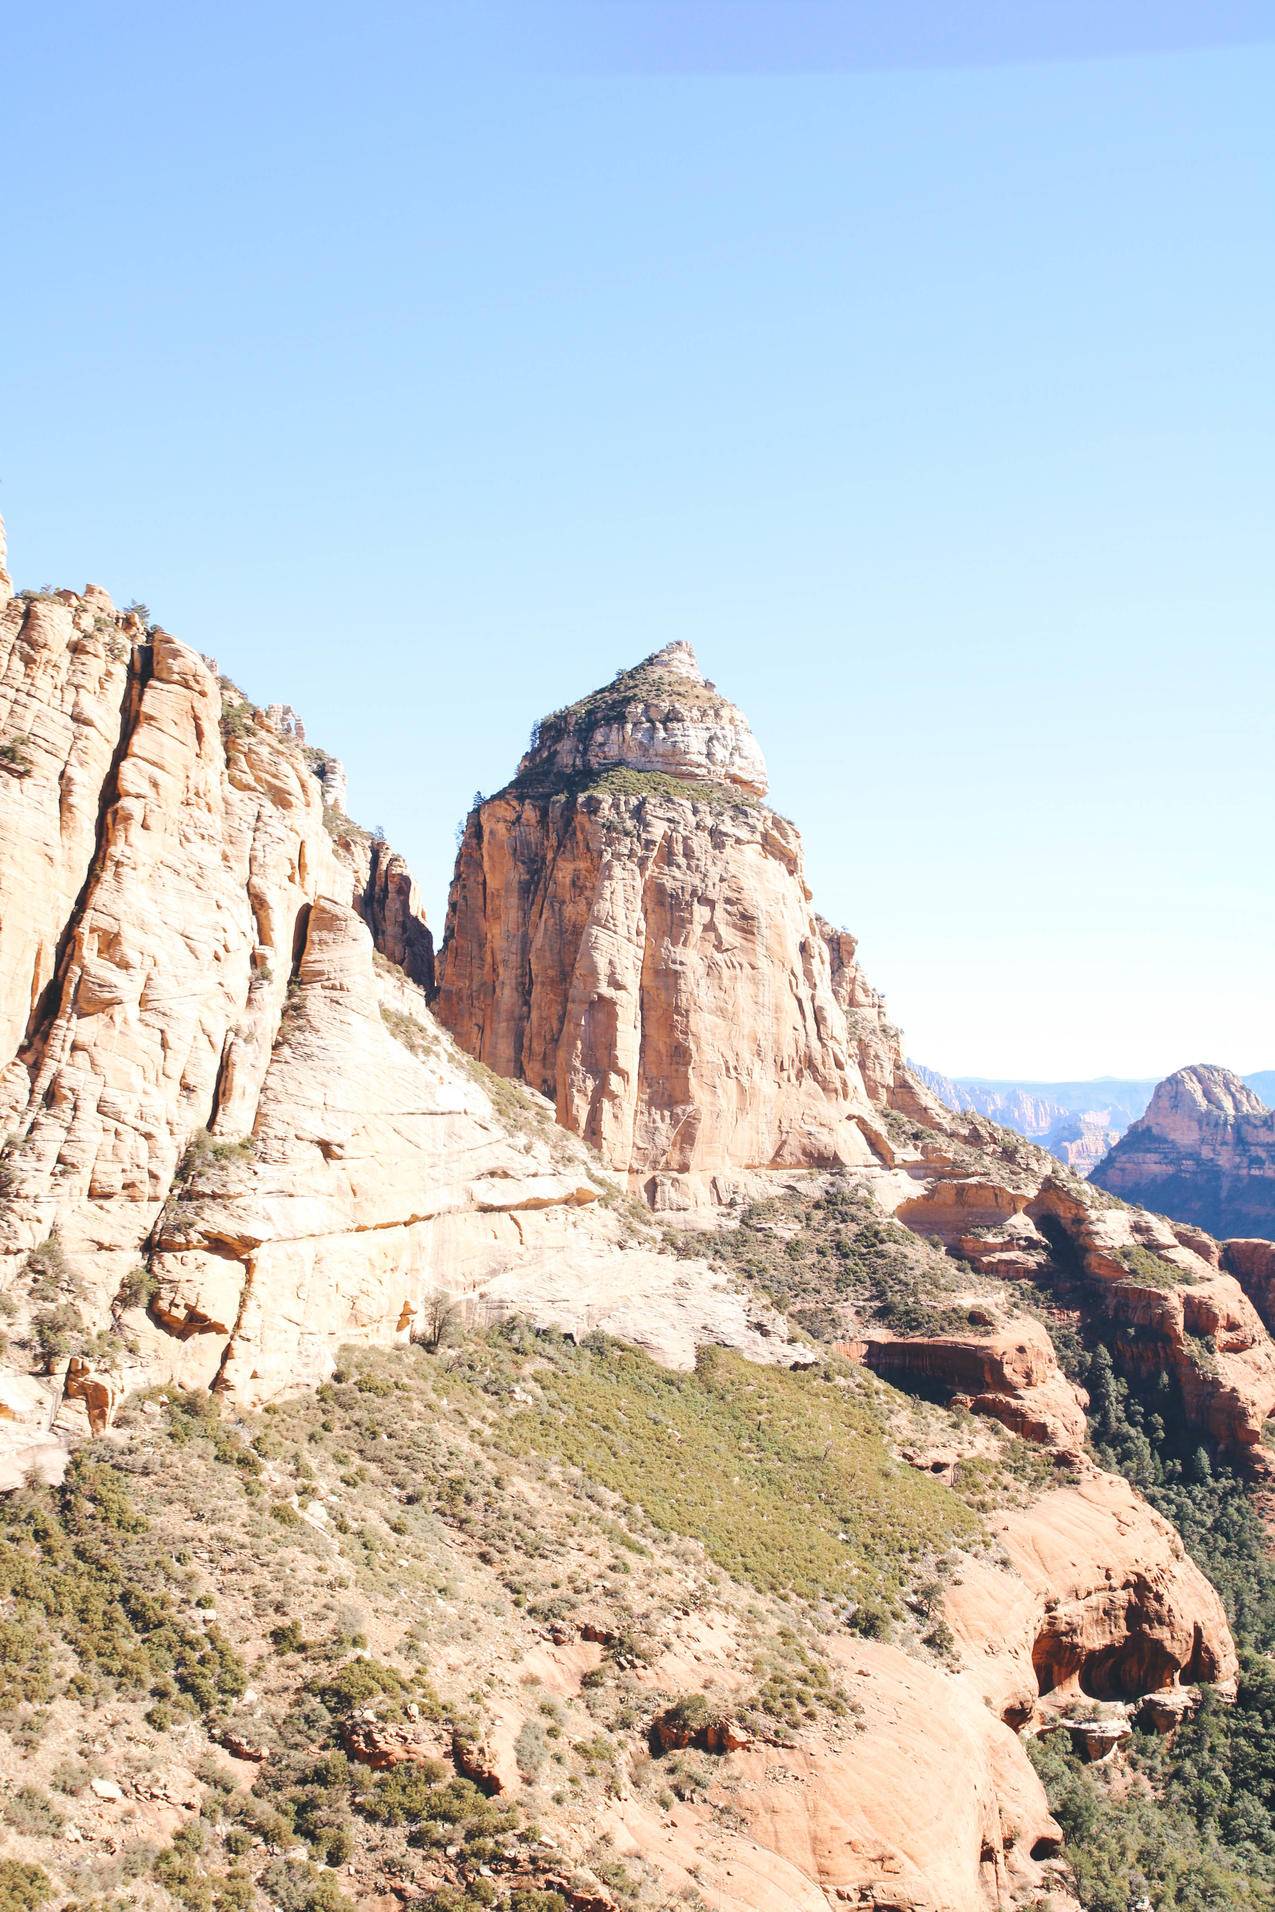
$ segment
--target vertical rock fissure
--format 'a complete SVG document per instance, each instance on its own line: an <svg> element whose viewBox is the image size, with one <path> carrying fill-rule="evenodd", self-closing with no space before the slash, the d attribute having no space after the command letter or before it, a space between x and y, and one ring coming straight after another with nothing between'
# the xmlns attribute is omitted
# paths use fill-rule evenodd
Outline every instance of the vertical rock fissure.
<svg viewBox="0 0 1275 1912"><path fill-rule="evenodd" d="M82 921L91 895L101 876L109 839L110 819L118 799L120 770L132 742L142 698L153 671L153 647L148 643L133 646L121 707L118 740L101 787L93 848L84 879L61 932L50 978L33 1007L17 1057L34 1075L56 1017L63 993L76 932Z"/></svg>

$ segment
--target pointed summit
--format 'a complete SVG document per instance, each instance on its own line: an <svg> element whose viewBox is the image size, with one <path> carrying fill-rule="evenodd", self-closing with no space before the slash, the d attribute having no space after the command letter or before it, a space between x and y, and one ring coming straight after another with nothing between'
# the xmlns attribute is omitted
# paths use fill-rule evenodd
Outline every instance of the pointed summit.
<svg viewBox="0 0 1275 1912"><path fill-rule="evenodd" d="M671 672L685 677L697 684L703 684L705 680L693 647L688 640L675 640L649 656L635 670L640 671L649 669L664 672Z"/></svg>
<svg viewBox="0 0 1275 1912"><path fill-rule="evenodd" d="M657 773L693 784L718 783L753 798L763 797L768 786L764 759L744 715L704 678L691 644L678 639L618 674L608 685L541 720L535 728L530 749L521 761L516 782L547 789L569 778L621 769Z"/></svg>

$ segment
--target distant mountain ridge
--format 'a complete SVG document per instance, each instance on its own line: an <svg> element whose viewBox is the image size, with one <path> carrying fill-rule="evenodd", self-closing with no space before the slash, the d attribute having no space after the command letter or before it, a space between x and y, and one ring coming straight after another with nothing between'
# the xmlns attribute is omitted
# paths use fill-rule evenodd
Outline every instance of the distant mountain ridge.
<svg viewBox="0 0 1275 1912"><path fill-rule="evenodd" d="M1086 1177L1146 1109L1158 1085L1156 1078L1132 1079L1110 1076L1062 1082L971 1077L951 1078L910 1059L908 1066L949 1109L981 1113L1047 1148L1080 1174ZM1268 1105L1275 1097L1275 1070L1266 1070L1241 1079Z"/></svg>

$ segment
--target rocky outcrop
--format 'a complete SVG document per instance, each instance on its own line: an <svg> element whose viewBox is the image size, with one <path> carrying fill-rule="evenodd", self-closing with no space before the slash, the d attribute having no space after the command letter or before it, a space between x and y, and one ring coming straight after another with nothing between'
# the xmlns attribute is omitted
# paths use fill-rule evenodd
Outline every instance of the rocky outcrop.
<svg viewBox="0 0 1275 1912"><path fill-rule="evenodd" d="M351 909L320 898L311 910L301 961L256 1111L251 1152L201 1166L167 1207L156 1228L152 1264L156 1290L150 1312L178 1334L180 1346L152 1352L182 1376L252 1401L294 1382L322 1378L340 1342L391 1341L425 1329L430 1300L441 1291L472 1308L513 1309L581 1333L634 1320L635 1339L666 1360L689 1365L704 1341L727 1342L766 1360L787 1344L782 1324L767 1310L745 1304L698 1263L677 1261L638 1241L626 1246L624 1226L605 1198L614 1192L583 1149L560 1138L529 1096L506 1125L406 982L379 994L367 931Z"/></svg>
<svg viewBox="0 0 1275 1912"><path fill-rule="evenodd" d="M414 879L404 859L382 837L374 837L365 845L352 846L352 854L359 859L366 856L367 872L355 894L355 906L369 927L376 949L432 998L435 984L435 951Z"/></svg>
<svg viewBox="0 0 1275 1912"><path fill-rule="evenodd" d="M907 1226L934 1237L983 1275L1032 1280L1067 1306L1103 1322L1102 1334L1125 1374L1141 1384L1167 1374L1175 1381L1186 1422L1236 1458L1251 1458L1265 1441L1266 1422L1275 1410L1275 1347L1256 1308L1224 1265L1224 1250L1201 1231L1112 1201L1077 1179L1063 1177L1045 1153L1025 1146L1000 1159L986 1146L973 1161L966 1146L956 1145L945 1162L940 1149L920 1143L913 1162L902 1152L898 1169L912 1167L910 1185L898 1173L878 1183L881 1196Z"/></svg>
<svg viewBox="0 0 1275 1912"><path fill-rule="evenodd" d="M1087 1465L1076 1483L1051 1490L1023 1507L1006 1509L988 1518L1001 1555L966 1562L945 1594L944 1609L968 1672L999 1716L1020 1726L1081 1692L1094 1699L1127 1699L1204 1682L1230 1687L1239 1669L1228 1624L1216 1592L1187 1555L1177 1534L1126 1482Z"/></svg>
<svg viewBox="0 0 1275 1912"><path fill-rule="evenodd" d="M787 1749L763 1746L728 1753L709 1799L733 1807L740 1827L722 1864L701 1868L711 1904L763 1912L778 1905L813 1912L828 1904L950 1912L978 1912L1031 1900L1047 1880L1042 1868L1060 1851L1061 1835L1018 1739L988 1711L968 1684L880 1643L831 1643L829 1647L848 1694L862 1709L859 1728L841 1747Z"/></svg>
<svg viewBox="0 0 1275 1912"><path fill-rule="evenodd" d="M1224 1242L1221 1249L1221 1268L1236 1279L1246 1296L1256 1309L1268 1331L1275 1332L1275 1241L1239 1238Z"/></svg>
<svg viewBox="0 0 1275 1912"><path fill-rule="evenodd" d="M553 792L572 780L621 769L668 774L680 780L724 785L756 798L766 795L767 779L764 759L745 717L703 677L691 645L675 641L652 655L635 671L621 672L612 684L573 705L539 720L518 776L540 782Z"/></svg>
<svg viewBox="0 0 1275 1912"><path fill-rule="evenodd" d="M591 1142L609 1164L632 1175L656 1207L727 1198L746 1171L872 1161L879 1128L832 983L828 950L805 885L798 832L761 803L765 770L744 718L701 678L688 646L672 646L566 712L545 720L513 783L471 812L460 849L440 966L439 1017L464 1047L500 1074L521 1079L552 1100L560 1124Z"/></svg>
<svg viewBox="0 0 1275 1912"><path fill-rule="evenodd" d="M1120 1131L1111 1125L1105 1110L1062 1117L1048 1132L1045 1145L1077 1175L1087 1178L1119 1139Z"/></svg>
<svg viewBox="0 0 1275 1912"><path fill-rule="evenodd" d="M433 1297L493 1289L491 1307L516 1307L581 1332L616 1318L661 1358L689 1364L703 1341L719 1338L764 1357L787 1343L782 1322L703 1265L658 1254L614 1205L617 1192L584 1147L555 1131L548 1109L521 1090L502 1112L429 1014L433 950L408 870L391 849L335 811L293 711L257 711L208 661L93 588L10 600L0 614L0 737L13 740L0 779L0 1118L0 1274L14 1310L9 1336L36 1392L2 1429L15 1450L48 1425L57 1404L104 1426L120 1391L159 1378L213 1386L251 1401L326 1373L340 1340L407 1338Z"/></svg>
<svg viewBox="0 0 1275 1912"><path fill-rule="evenodd" d="M1123 1198L1208 1230L1213 1236L1275 1236L1275 1115L1239 1077L1220 1067L1194 1064L1159 1083L1146 1110L1093 1172L1097 1184Z"/></svg>
<svg viewBox="0 0 1275 1912"><path fill-rule="evenodd" d="M1251 1458L1266 1440L1266 1423L1275 1411L1275 1346L1238 1281L1216 1265L1221 1256L1217 1245L1195 1232L1138 1210L1092 1203L1078 1192L1049 1179L1026 1210L1045 1236L1054 1278L1078 1274L1084 1279L1089 1308L1100 1308L1110 1326L1106 1337L1123 1371L1137 1381L1151 1382L1167 1372L1176 1384L1187 1423L1204 1433L1217 1447L1239 1458Z"/></svg>
<svg viewBox="0 0 1275 1912"><path fill-rule="evenodd" d="M857 958L857 939L848 931L815 918L828 951L832 991L845 1016L849 1040L870 1099L878 1108L893 1109L923 1123L942 1123L943 1106L905 1060L900 1030L889 1020L884 996L870 984Z"/></svg>
<svg viewBox="0 0 1275 1912"><path fill-rule="evenodd" d="M910 1391L919 1389L952 1405L990 1416L1027 1439L1069 1456L1079 1456L1085 1444L1087 1396L1061 1373L1051 1339L1043 1326L1030 1318L1017 1318L1012 1325L985 1334L884 1336L875 1333L864 1342L864 1363L885 1379Z"/></svg>

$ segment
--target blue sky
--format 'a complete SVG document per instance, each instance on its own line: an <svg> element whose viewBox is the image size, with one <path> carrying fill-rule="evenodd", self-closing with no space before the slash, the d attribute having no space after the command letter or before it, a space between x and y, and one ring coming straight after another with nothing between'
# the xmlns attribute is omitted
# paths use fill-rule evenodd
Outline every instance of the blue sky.
<svg viewBox="0 0 1275 1912"><path fill-rule="evenodd" d="M1253 1070L1274 1062L1271 709L1275 682L1275 300L1275 5L982 5L599 1L577 4L164 6L73 1L8 17L0 495L19 583L100 581L208 652L259 701L290 700L351 771L351 808L407 852L440 924L458 816L511 772L533 718L677 636L750 715L771 763L774 801L803 828L818 907L852 928L916 1055L949 1071L1009 1075L1157 1074L1197 1059Z"/></svg>

